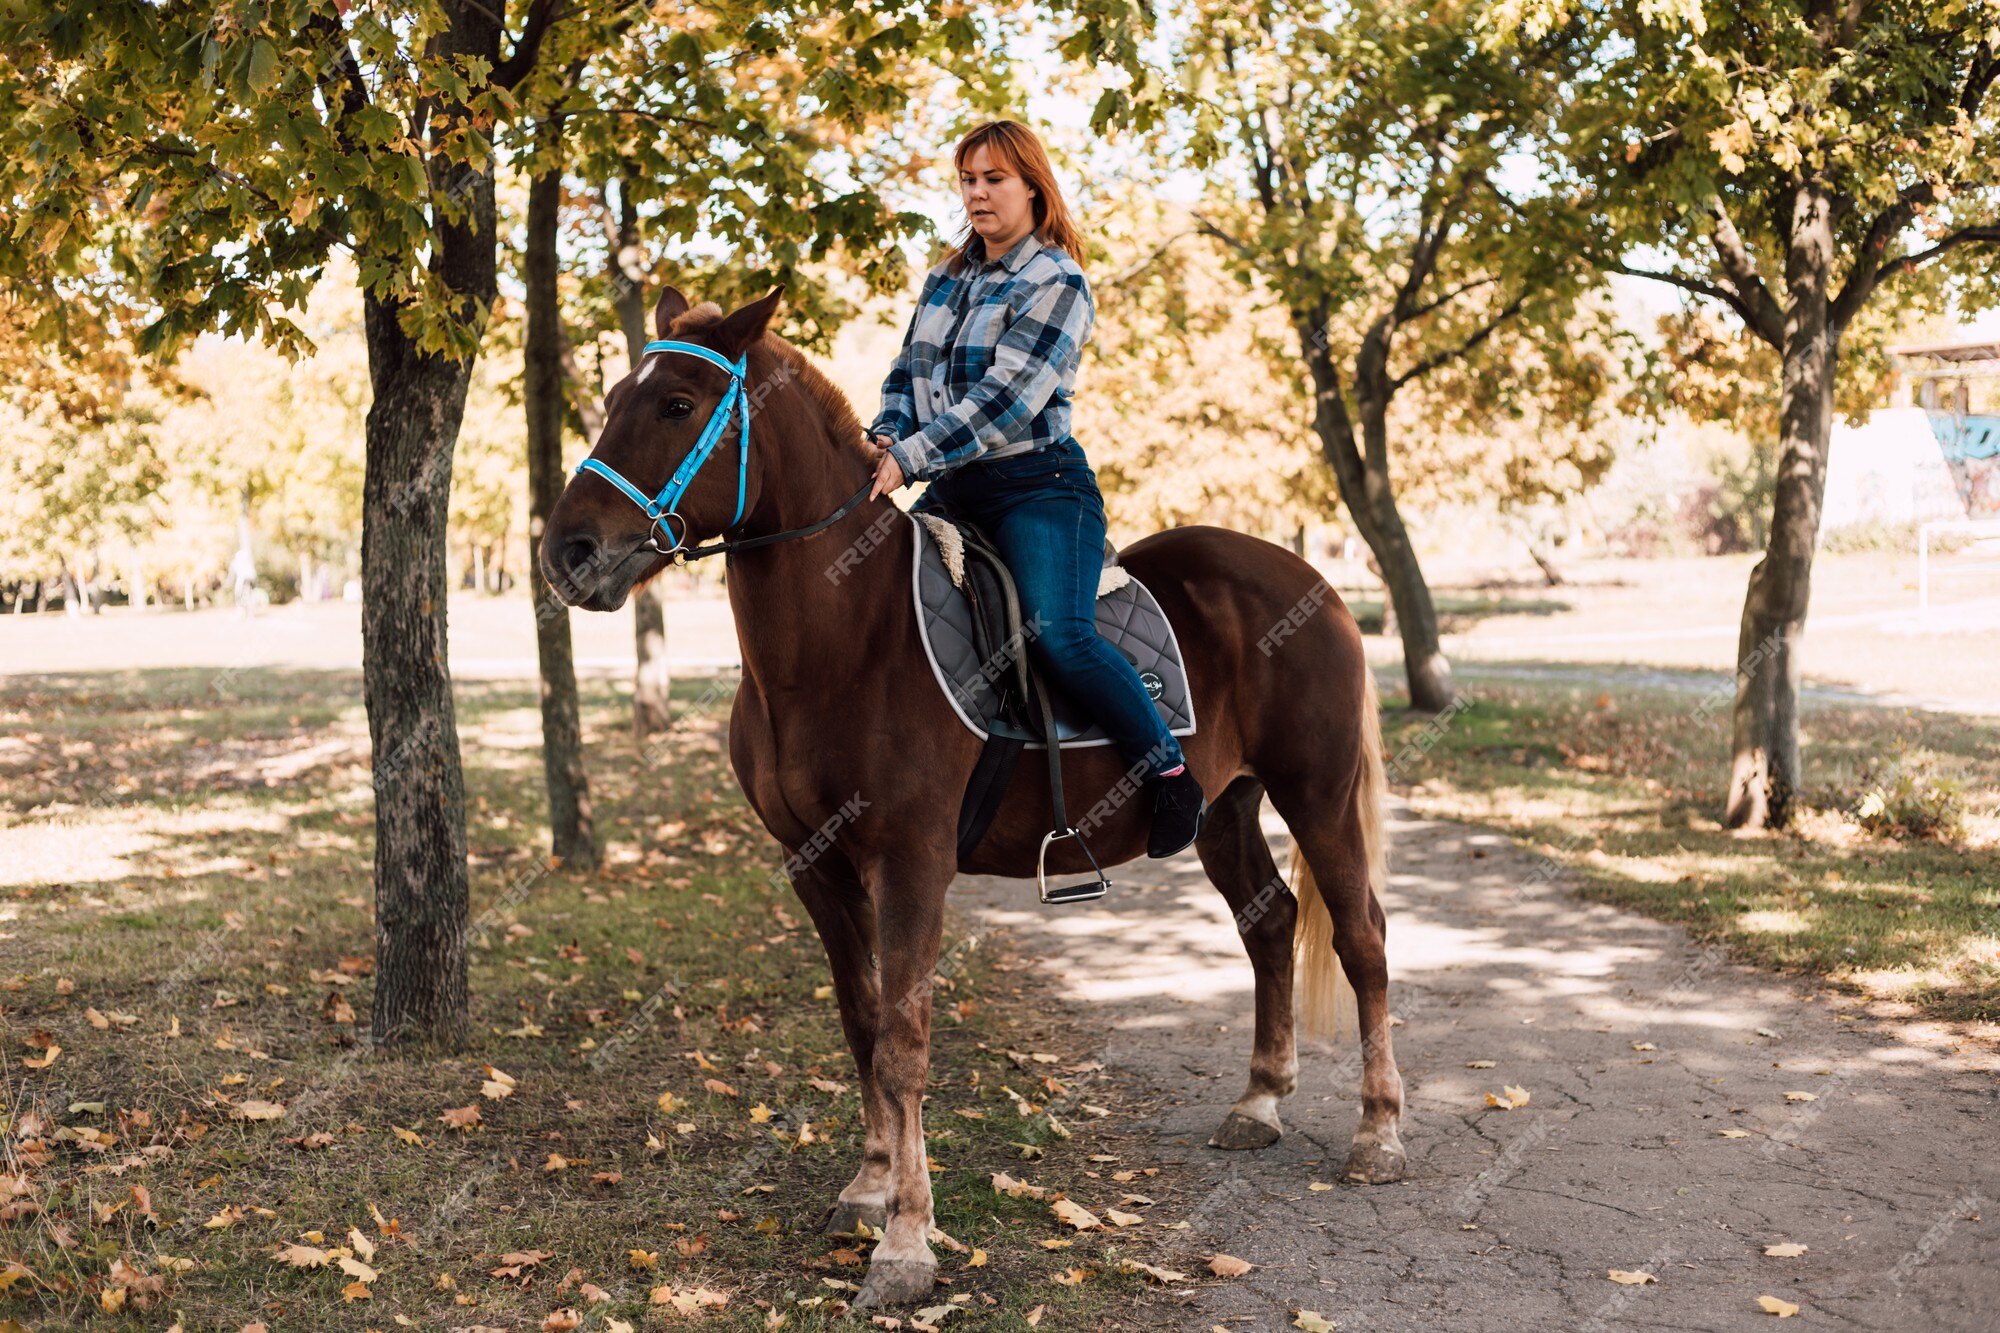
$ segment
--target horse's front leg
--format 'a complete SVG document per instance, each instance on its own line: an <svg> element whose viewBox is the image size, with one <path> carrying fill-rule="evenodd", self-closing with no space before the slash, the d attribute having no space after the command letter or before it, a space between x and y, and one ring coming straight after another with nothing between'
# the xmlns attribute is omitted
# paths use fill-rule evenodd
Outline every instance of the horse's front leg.
<svg viewBox="0 0 2000 1333"><path fill-rule="evenodd" d="M940 951L944 901L954 868L948 847L938 855L919 857L909 853L862 867L874 903L880 952L880 992L872 1066L890 1140L890 1186L885 1234L876 1248L856 1307L865 1308L916 1301L930 1294L938 1265L928 1243L934 1216L921 1107L928 1077L932 979Z"/></svg>
<svg viewBox="0 0 2000 1333"><path fill-rule="evenodd" d="M793 887L816 927L827 955L843 1029L856 1065L865 1120L865 1148L861 1166L825 1219L824 1230L838 1235L854 1232L860 1222L879 1229L886 1224L891 1162L890 1111L881 1094L872 1064L880 1003L880 986L876 963L875 912L865 889L844 856L832 851L793 875Z"/></svg>

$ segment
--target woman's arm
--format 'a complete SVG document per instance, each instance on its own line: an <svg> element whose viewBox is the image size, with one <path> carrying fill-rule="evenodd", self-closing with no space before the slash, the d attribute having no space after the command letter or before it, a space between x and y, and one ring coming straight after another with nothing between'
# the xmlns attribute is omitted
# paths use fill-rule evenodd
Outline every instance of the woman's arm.
<svg viewBox="0 0 2000 1333"><path fill-rule="evenodd" d="M880 412L868 429L868 435L887 434L893 441L915 431L914 400L909 370L911 346L916 328L937 281L937 274L934 269L926 277L900 349L883 383Z"/></svg>
<svg viewBox="0 0 2000 1333"><path fill-rule="evenodd" d="M1094 309L1082 275L1067 273L1037 288L995 344L992 362L984 376L960 399L916 433L901 435L889 450L910 480L940 476L1004 442L1027 438L1029 425L1045 406L1081 352L1094 323Z"/></svg>

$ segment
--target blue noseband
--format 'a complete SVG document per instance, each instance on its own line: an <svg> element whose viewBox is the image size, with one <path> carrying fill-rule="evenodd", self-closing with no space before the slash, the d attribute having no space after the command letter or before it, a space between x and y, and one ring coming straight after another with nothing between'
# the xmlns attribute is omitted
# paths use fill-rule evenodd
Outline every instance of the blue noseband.
<svg viewBox="0 0 2000 1333"><path fill-rule="evenodd" d="M650 538L653 548L667 555L682 548L687 529L686 521L675 510L694 478L716 448L733 410L741 413L738 498L735 515L729 526L734 527L743 520L747 491L747 463L750 440L750 416L743 382L747 373L747 350L733 363L706 347L681 341L659 340L646 343L641 358L657 351L676 351L696 355L730 373L730 385L709 419L700 438L656 496L650 497L605 463L591 456L577 466L575 473L591 472L605 479L643 509L656 528L664 526L668 518L681 518L681 535L673 538L671 547L659 548L656 537Z"/></svg>

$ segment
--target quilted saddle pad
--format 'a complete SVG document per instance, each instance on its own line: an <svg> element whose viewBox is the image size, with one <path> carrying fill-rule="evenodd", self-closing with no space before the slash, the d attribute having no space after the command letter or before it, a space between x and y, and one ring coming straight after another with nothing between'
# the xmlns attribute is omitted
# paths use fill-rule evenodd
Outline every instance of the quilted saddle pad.
<svg viewBox="0 0 2000 1333"><path fill-rule="evenodd" d="M912 592L922 641L936 681L964 725L982 740L995 733L1028 741L1028 748L1045 748L1042 743L1000 719L1001 671L981 661L974 637L972 608L965 595L953 582L940 548L921 520L910 518L916 536L912 573ZM1122 585L1100 594L1096 603L1097 632L1133 661L1170 733L1181 738L1195 733L1196 719L1180 646L1170 622L1149 590L1127 571ZM1061 748L1109 745L1112 739L1052 681L1048 682Z"/></svg>

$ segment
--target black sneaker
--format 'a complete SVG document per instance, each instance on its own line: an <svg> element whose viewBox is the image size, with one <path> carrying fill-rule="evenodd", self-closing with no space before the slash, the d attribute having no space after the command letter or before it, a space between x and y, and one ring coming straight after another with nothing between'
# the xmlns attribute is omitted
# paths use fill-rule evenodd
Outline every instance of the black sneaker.
<svg viewBox="0 0 2000 1333"><path fill-rule="evenodd" d="M1153 790L1153 809L1148 855L1152 858L1162 858L1173 855L1190 845L1199 833L1207 807L1200 784L1188 770L1171 776L1151 778L1147 783Z"/></svg>

